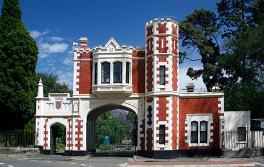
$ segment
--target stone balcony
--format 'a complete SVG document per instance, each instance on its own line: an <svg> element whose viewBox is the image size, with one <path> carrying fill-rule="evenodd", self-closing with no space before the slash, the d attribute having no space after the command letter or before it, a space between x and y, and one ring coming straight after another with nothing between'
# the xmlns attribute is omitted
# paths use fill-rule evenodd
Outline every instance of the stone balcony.
<svg viewBox="0 0 264 167"><path fill-rule="evenodd" d="M94 94L98 96L128 96L132 94L132 86L127 84L109 84L103 85L104 84L100 85L94 85L92 88L93 95Z"/></svg>

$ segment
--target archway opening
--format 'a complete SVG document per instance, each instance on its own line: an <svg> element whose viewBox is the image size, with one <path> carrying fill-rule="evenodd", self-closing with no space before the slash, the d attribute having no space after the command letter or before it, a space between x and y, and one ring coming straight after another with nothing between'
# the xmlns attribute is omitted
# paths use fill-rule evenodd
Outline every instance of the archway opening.
<svg viewBox="0 0 264 167"><path fill-rule="evenodd" d="M90 112L87 117L87 151L89 154L106 155L132 155L136 151L137 141L137 131L138 121L136 113L132 110L126 107L117 105L108 105L96 109Z"/></svg>
<svg viewBox="0 0 264 167"><path fill-rule="evenodd" d="M50 148L50 153L53 154L58 154L63 155L65 150L66 140L66 128L63 124L59 123L54 123L50 128Z"/></svg>

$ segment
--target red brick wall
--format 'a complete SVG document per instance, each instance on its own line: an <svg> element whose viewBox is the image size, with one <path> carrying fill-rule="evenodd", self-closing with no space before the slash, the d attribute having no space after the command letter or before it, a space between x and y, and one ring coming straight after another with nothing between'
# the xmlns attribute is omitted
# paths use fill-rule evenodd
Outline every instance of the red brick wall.
<svg viewBox="0 0 264 167"><path fill-rule="evenodd" d="M173 91L177 91L178 87L178 78L177 76L179 75L178 72L179 74L178 69L178 58L174 56L172 59L172 85Z"/></svg>
<svg viewBox="0 0 264 167"><path fill-rule="evenodd" d="M158 37L158 42L157 40L158 47L155 49L159 50L159 53L167 53L168 49L168 40L166 40L166 36L160 36L162 37ZM164 44L163 45L165 46L162 46L162 40Z"/></svg>
<svg viewBox="0 0 264 167"><path fill-rule="evenodd" d="M165 32L169 29L166 27L166 23L162 24L160 23L157 29L160 34L163 33L167 33Z"/></svg>
<svg viewBox="0 0 264 167"><path fill-rule="evenodd" d="M178 106L177 101L178 103L178 97L173 97L172 106L172 133L171 131L172 135L172 149L174 149L175 150L177 146L177 137L178 139L177 132L177 123L178 117L177 119L178 111Z"/></svg>
<svg viewBox="0 0 264 167"><path fill-rule="evenodd" d="M145 52L143 51L133 51L132 57L135 58L132 62L132 92L135 93L144 93L145 91L145 59L137 59L140 58L144 58L145 54Z"/></svg>
<svg viewBox="0 0 264 167"><path fill-rule="evenodd" d="M143 135L141 136L140 137L140 146L141 150L145 150L145 119L143 119L140 124L140 135Z"/></svg>
<svg viewBox="0 0 264 167"><path fill-rule="evenodd" d="M214 131L213 136L213 143L212 143L207 147L202 147L205 148L219 148L219 125L218 106L218 98L213 97L215 98L180 98L179 105L180 114L179 115L179 128L180 126L179 132L180 130L179 137L179 149L187 149L189 148L187 143L185 143L185 126L188 126L186 125L185 124L186 114L190 114L207 113L212 113L213 121L213 127ZM210 126L212 125L207 125Z"/></svg>
<svg viewBox="0 0 264 167"><path fill-rule="evenodd" d="M81 149L83 146L83 136L82 138L83 132L83 121L81 120L77 120L79 119L75 120L77 124L75 126L76 131L75 132L76 137L75 135L75 143L76 141L75 146L76 148L77 146L77 150L81 150Z"/></svg>
<svg viewBox="0 0 264 167"><path fill-rule="evenodd" d="M72 123L70 118L67 118L68 125L67 138L66 139L67 143L67 147L66 147L69 151L73 145L74 144L71 144L72 139L71 135L72 133L71 129L72 131Z"/></svg>
<svg viewBox="0 0 264 167"><path fill-rule="evenodd" d="M171 49L172 47L172 52L173 54L177 54L178 48L178 39L176 37L172 37L171 39L172 43Z"/></svg>
<svg viewBox="0 0 264 167"><path fill-rule="evenodd" d="M147 37L153 35L153 30L152 32L153 26L152 25L148 27L147 28Z"/></svg>
<svg viewBox="0 0 264 167"><path fill-rule="evenodd" d="M149 55L153 54L153 38L149 38L148 40L147 38L147 50L146 48L147 52L147 55Z"/></svg>
<svg viewBox="0 0 264 167"><path fill-rule="evenodd" d="M79 76L76 77L79 77L79 83L77 83L79 86L79 94L91 94L92 90L92 61L88 60L81 60L80 63ZM92 54L90 53L83 53L80 58L83 59L88 59L92 58Z"/></svg>
<svg viewBox="0 0 264 167"><path fill-rule="evenodd" d="M166 100L166 97L159 97L157 101L157 104L160 106L156 109L158 112L158 114L156 116L158 117L158 121L166 121L168 116L166 112L168 109L166 106L166 105L168 102L168 100Z"/></svg>
<svg viewBox="0 0 264 167"><path fill-rule="evenodd" d="M146 72L147 78L147 92L151 92L153 88L153 83L152 85L153 77L152 79L153 73L152 68L153 70L153 63L152 65L153 61L153 59L154 58L150 57L148 58L147 59L147 74Z"/></svg>
<svg viewBox="0 0 264 167"><path fill-rule="evenodd" d="M178 35L177 32L177 26L173 25L172 26L172 34L176 36Z"/></svg>
<svg viewBox="0 0 264 167"><path fill-rule="evenodd" d="M153 135L152 137L153 133L153 130L150 128L148 128L146 132L147 134L146 143L147 141L146 147L147 145L147 150L152 150L153 144Z"/></svg>

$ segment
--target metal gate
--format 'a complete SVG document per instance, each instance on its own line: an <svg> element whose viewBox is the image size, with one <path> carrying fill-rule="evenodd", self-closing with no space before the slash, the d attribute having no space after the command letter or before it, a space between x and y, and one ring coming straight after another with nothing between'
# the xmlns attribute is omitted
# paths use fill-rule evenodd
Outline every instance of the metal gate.
<svg viewBox="0 0 264 167"><path fill-rule="evenodd" d="M119 155L117 156L125 155L129 156L130 155L132 156L136 150L137 140L137 124L136 122L130 131L124 131L124 128L120 127L102 128L103 125L93 120L87 120L87 152L88 154L99 155Z"/></svg>

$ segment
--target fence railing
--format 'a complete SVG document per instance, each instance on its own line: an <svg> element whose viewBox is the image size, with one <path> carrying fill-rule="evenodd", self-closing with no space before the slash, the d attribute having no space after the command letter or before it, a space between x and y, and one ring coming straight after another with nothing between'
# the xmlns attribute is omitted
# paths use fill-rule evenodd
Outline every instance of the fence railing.
<svg viewBox="0 0 264 167"><path fill-rule="evenodd" d="M223 132L222 135L221 144L222 142L222 148L236 150L244 148L259 148L264 147L264 135L263 131L252 131L248 130L244 132L233 131Z"/></svg>
<svg viewBox="0 0 264 167"><path fill-rule="evenodd" d="M29 132L21 130L14 130L12 131L0 131L0 146L11 147L15 147L20 146L27 147L34 146L35 144L35 137L34 132Z"/></svg>

